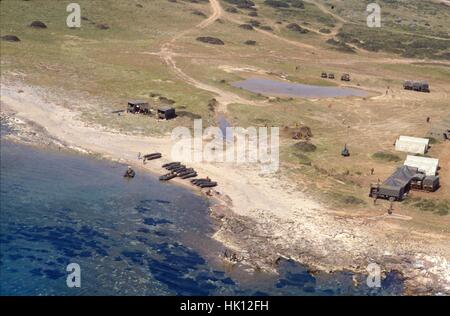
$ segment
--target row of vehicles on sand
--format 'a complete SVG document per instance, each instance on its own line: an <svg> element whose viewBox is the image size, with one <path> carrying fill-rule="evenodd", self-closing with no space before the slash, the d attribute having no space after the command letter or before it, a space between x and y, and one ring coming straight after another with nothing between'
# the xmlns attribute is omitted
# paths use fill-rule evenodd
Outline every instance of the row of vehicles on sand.
<svg viewBox="0 0 450 316"><path fill-rule="evenodd" d="M335 77L334 73L330 73L322 72L321 77L322 78L335 79ZM350 75L346 73L342 75L341 78L342 81L350 81Z"/></svg>
<svg viewBox="0 0 450 316"><path fill-rule="evenodd" d="M424 81L416 81L406 80L403 85L403 88L406 90L411 90L420 92L424 92L429 93L430 91L429 85L428 82Z"/></svg>

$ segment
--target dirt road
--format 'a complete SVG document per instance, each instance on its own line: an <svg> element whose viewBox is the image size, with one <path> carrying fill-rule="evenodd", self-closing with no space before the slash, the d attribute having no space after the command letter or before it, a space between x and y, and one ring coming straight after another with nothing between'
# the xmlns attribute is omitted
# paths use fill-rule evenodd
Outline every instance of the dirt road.
<svg viewBox="0 0 450 316"><path fill-rule="evenodd" d="M179 33L169 41L162 45L159 55L163 60L177 75L181 79L187 83L203 90L211 92L217 95L216 98L218 105L217 109L219 112L226 113L228 104L237 103L255 105L254 101L247 100L235 94L201 82L190 76L180 68L178 67L174 58L173 47L174 49L174 43L180 38L192 32L206 28L220 18L223 12L222 8L218 0L209 0L211 6L212 12L210 16L192 28Z"/></svg>

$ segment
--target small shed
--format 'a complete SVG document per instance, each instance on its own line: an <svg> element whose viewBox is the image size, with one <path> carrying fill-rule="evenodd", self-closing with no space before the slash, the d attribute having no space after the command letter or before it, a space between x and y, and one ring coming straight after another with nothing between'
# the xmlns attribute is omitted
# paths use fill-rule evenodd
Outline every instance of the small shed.
<svg viewBox="0 0 450 316"><path fill-rule="evenodd" d="M141 100L129 100L128 103L127 108L127 112L132 113L136 113L149 114L150 112L149 103L145 101Z"/></svg>
<svg viewBox="0 0 450 316"><path fill-rule="evenodd" d="M410 153L420 154L424 154L428 151L429 145L429 139L425 138L421 138L405 136L400 136L396 141L395 146L395 150Z"/></svg>
<svg viewBox="0 0 450 316"><path fill-rule="evenodd" d="M158 111L158 118L160 119L164 119L168 120L176 117L175 109L172 107L167 106L163 106L159 108L158 107L157 113Z"/></svg>
<svg viewBox="0 0 450 316"><path fill-rule="evenodd" d="M404 163L405 166L413 167L418 168L418 171L424 173L428 176L436 176L439 163L439 159L425 157L408 155L407 158Z"/></svg>
<svg viewBox="0 0 450 316"><path fill-rule="evenodd" d="M423 182L423 188L425 191L434 192L438 189L440 185L438 176L426 176Z"/></svg>

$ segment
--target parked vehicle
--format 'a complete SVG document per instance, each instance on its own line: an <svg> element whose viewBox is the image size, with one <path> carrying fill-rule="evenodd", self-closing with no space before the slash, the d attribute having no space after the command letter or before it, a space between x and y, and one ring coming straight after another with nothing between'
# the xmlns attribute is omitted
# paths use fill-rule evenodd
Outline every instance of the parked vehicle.
<svg viewBox="0 0 450 316"><path fill-rule="evenodd" d="M348 74L343 74L341 77L341 81L350 81L350 75Z"/></svg>

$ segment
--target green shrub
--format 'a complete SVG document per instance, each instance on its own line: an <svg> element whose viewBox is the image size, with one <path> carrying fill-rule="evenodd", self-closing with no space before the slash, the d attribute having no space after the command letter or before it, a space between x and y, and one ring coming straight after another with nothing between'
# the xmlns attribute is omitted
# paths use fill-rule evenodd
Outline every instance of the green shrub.
<svg viewBox="0 0 450 316"><path fill-rule="evenodd" d="M312 152L316 151L317 147L315 145L308 142L299 142L293 145L293 147L297 150L304 152Z"/></svg>
<svg viewBox="0 0 450 316"><path fill-rule="evenodd" d="M285 2L277 0L265 0L264 3L266 5L276 8L288 8L291 6L286 2Z"/></svg>
<svg viewBox="0 0 450 316"><path fill-rule="evenodd" d="M401 160L402 159L398 156L389 152L380 151L373 154L372 156L374 159L386 161L391 162L397 162Z"/></svg>
<svg viewBox="0 0 450 316"><path fill-rule="evenodd" d="M416 199L409 199L405 200L405 204L410 205L422 211L427 212L431 212L437 215L444 216L449 214L450 208L450 201L446 200L439 201L430 199L414 198Z"/></svg>

